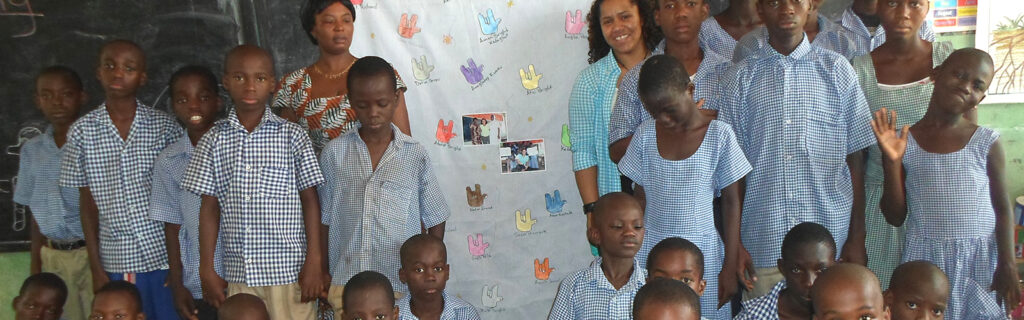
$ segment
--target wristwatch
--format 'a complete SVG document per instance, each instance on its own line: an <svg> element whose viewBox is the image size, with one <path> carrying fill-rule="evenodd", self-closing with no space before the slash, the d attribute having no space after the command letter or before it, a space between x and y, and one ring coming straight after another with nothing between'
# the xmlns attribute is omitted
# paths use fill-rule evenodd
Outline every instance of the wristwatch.
<svg viewBox="0 0 1024 320"><path fill-rule="evenodd" d="M593 212L596 202L592 202L583 205L583 210L584 214L588 214Z"/></svg>

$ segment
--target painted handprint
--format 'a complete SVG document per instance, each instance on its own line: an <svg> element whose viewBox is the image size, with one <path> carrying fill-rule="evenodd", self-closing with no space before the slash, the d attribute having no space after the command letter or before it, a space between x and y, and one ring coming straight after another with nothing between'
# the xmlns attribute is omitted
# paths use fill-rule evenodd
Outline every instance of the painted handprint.
<svg viewBox="0 0 1024 320"><path fill-rule="evenodd" d="M486 253L486 249L489 247L489 243L483 241L483 235L477 232L475 240L473 235L467 235L468 246L470 252L473 257L478 257L482 256Z"/></svg>
<svg viewBox="0 0 1024 320"><path fill-rule="evenodd" d="M489 286L485 284L482 290L482 294L481 299L484 306L489 308L493 308L497 307L498 302L502 301L504 298L498 295L498 283L493 286Z"/></svg>
<svg viewBox="0 0 1024 320"><path fill-rule="evenodd" d="M484 35L490 35L495 33L498 29L501 19L495 18L494 14L492 9L487 9L487 17L482 14L478 14L478 18L481 30Z"/></svg>
<svg viewBox="0 0 1024 320"><path fill-rule="evenodd" d="M565 29L567 33L572 34L579 34L582 30L585 25L585 21L583 18L583 14L581 10L577 9L575 13L575 17L572 16L570 11L566 11L565 25Z"/></svg>
<svg viewBox="0 0 1024 320"><path fill-rule="evenodd" d="M553 193L554 194L548 193L545 194L546 206L547 211L551 213L558 213L562 212L564 206L567 201L562 199L560 195L560 191L556 189Z"/></svg>
<svg viewBox="0 0 1024 320"><path fill-rule="evenodd" d="M524 69L520 69L520 75L523 87L528 90L532 90L538 88L539 84L539 81L543 75L541 74L537 74L533 64L528 65L529 72L527 73Z"/></svg>
<svg viewBox="0 0 1024 320"><path fill-rule="evenodd" d="M415 13L409 18L408 14L404 13L401 16L400 23L398 29L399 35L405 38L412 38L414 34L419 32L422 30L416 26L418 17Z"/></svg>
<svg viewBox="0 0 1024 320"><path fill-rule="evenodd" d="M444 143L448 143L452 138L457 135L453 132L454 122L453 120L449 120L447 127L444 123L443 119L439 119L436 133L436 137L439 142Z"/></svg>
<svg viewBox="0 0 1024 320"><path fill-rule="evenodd" d="M351 3L354 5L360 5L365 1L361 0L351 0Z"/></svg>
<svg viewBox="0 0 1024 320"><path fill-rule="evenodd" d="M468 65L464 66L460 66L461 71L464 76L466 80L469 84L476 84L483 80L483 65L477 65L473 59L469 58L467 61Z"/></svg>
<svg viewBox="0 0 1024 320"><path fill-rule="evenodd" d="M534 263L535 271L535 275L536 279L541 280L548 280L550 277L550 275L555 268L549 266L549 258L544 258L543 263L538 259L535 259Z"/></svg>
<svg viewBox="0 0 1024 320"><path fill-rule="evenodd" d="M434 70L434 66L428 63L425 55L421 55L419 60L412 58L412 61L414 76L416 80L421 81L427 80L430 76L430 73Z"/></svg>
<svg viewBox="0 0 1024 320"><path fill-rule="evenodd" d="M487 194L482 194L480 184L475 184L475 190L471 189L468 185L466 188L467 202L470 207L481 207Z"/></svg>
<svg viewBox="0 0 1024 320"><path fill-rule="evenodd" d="M567 124L563 124L562 127L561 142L563 146L567 148L571 148L572 147L569 127Z"/></svg>
<svg viewBox="0 0 1024 320"><path fill-rule="evenodd" d="M530 209L526 209L524 214L519 210L515 211L516 221L516 227L518 231L523 232L527 232L531 231L533 226L538 220L532 218L531 211Z"/></svg>

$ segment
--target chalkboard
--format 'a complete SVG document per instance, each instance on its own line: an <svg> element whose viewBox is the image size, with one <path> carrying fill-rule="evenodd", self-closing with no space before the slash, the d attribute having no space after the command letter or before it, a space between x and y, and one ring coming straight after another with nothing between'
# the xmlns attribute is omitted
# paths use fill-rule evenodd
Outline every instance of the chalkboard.
<svg viewBox="0 0 1024 320"><path fill-rule="evenodd" d="M34 76L43 67L56 64L66 65L77 71L84 81L89 100L83 113L93 109L103 100L103 94L94 73L99 49L105 42L114 39L129 39L139 44L147 54L148 83L140 90L138 97L145 104L167 111L166 84L172 72L183 65L196 64L208 66L220 75L225 52L238 44L251 43L269 49L275 57L278 77L316 60L317 49L304 35L299 20L299 11L304 1L236 0L121 1L0 0L0 69L4 74L4 82L0 89L0 208L0 251L25 250L29 239L26 213L23 207L14 204L12 198L18 167L18 151L23 142L41 133L45 125L42 115L33 105Z"/></svg>

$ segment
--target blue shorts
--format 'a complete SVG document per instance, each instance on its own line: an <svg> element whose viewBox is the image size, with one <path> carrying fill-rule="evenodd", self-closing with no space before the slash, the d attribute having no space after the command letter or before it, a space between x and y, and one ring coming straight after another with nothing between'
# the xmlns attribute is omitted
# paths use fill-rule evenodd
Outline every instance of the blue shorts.
<svg viewBox="0 0 1024 320"><path fill-rule="evenodd" d="M144 273L108 273L110 280L123 280L134 283L140 292L143 303L143 310L147 319L154 320L177 320L178 316L173 306L173 297L170 288L165 285L168 272L168 270L158 270Z"/></svg>

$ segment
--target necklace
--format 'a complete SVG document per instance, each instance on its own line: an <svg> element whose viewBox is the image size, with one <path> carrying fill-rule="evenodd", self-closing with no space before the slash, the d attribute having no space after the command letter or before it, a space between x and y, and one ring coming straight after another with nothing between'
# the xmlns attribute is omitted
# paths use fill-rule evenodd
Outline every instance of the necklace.
<svg viewBox="0 0 1024 320"><path fill-rule="evenodd" d="M317 64L314 64L313 67L314 71L324 77L331 80L335 80L343 76L348 72L351 67L355 62L355 61L359 59L354 59L344 70L338 73L332 74L327 74L320 69Z"/></svg>

